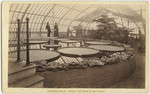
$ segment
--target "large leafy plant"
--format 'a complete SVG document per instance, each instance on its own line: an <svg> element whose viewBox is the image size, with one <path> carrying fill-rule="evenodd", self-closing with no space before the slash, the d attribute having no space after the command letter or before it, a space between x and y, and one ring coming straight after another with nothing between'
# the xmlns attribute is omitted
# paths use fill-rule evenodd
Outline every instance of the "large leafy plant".
<svg viewBox="0 0 150 94"><path fill-rule="evenodd" d="M83 26L79 24L80 25L72 27L76 30L76 37L82 37L83 33Z"/></svg>
<svg viewBox="0 0 150 94"><path fill-rule="evenodd" d="M119 42L126 43L128 39L128 34L129 34L127 29L124 27L118 27L116 22L115 22L114 18L107 17L109 16L107 15L103 15L98 19L92 21L97 22L98 26L97 24L98 29L96 30L88 30L90 31L89 34L90 34L92 38L96 39L100 39L98 40L103 39L117 41Z"/></svg>

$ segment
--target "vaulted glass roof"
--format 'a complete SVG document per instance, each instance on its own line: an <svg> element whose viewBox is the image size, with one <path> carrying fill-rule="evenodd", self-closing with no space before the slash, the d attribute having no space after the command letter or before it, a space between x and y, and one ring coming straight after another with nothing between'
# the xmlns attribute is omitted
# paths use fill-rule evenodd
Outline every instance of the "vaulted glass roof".
<svg viewBox="0 0 150 94"><path fill-rule="evenodd" d="M58 3L53 4L45 3L42 4L38 3L12 3L10 4L9 15L9 19L10 27L9 29L11 33L15 33L17 28L17 19L20 19L21 23L21 31L24 32L25 32L26 28L26 24L23 22L26 22L26 18L30 18L29 23L30 32L35 34L33 34L33 36L44 35L43 33L47 31L46 30L45 27L47 22L49 22L51 26L51 28L52 30L55 22L58 22L59 32L67 32L68 28L72 30L74 26L78 26L80 23L86 30L90 29L94 29L97 28L96 23L92 21L96 19L97 19L102 15L107 13L110 17L113 17L118 25L118 26L122 27L126 27L135 31L132 33L139 33L139 29L144 35L145 29L145 23L146 13L146 9L144 6L138 5L116 5L118 4L113 5L107 4L109 5L103 4L71 4L67 3L63 4Z"/></svg>

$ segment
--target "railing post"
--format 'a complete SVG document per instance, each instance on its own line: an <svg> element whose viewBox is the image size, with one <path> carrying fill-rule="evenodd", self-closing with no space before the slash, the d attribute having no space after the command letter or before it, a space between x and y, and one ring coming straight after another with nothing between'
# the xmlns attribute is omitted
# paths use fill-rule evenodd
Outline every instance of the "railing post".
<svg viewBox="0 0 150 94"><path fill-rule="evenodd" d="M17 61L20 61L20 19L17 19L18 24L18 28L17 37L18 37L17 42Z"/></svg>
<svg viewBox="0 0 150 94"><path fill-rule="evenodd" d="M29 65L30 64L29 51L29 18L26 18L27 24L26 29L27 27L27 31L26 34L27 38L26 51L27 49L26 54L26 65Z"/></svg>

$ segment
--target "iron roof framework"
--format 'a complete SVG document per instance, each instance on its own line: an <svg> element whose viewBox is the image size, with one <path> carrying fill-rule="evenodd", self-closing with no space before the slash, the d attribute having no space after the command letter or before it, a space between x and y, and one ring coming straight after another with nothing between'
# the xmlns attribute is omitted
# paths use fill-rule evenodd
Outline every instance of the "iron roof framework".
<svg viewBox="0 0 150 94"><path fill-rule="evenodd" d="M93 22L93 20L99 18L102 14L109 13L110 16L115 18L115 21L119 24L117 25L128 27L132 29L135 29L135 33L139 33L139 29L143 34L145 31L145 25L146 21L145 20L146 8L142 6L137 6L117 5L104 5L80 4L40 4L34 3L30 4L26 3L12 3L11 5L10 3L10 8L9 13L10 11L9 17L10 27L9 29L11 33L16 32L17 24L16 25L17 19L20 19L22 24L21 25L21 31L25 31L25 27L26 25L22 23L25 22L27 17L31 20L29 20L30 24L30 32L36 33L37 32L40 36L42 32L46 32L46 31L45 27L47 22L49 22L51 26L52 30L53 29L54 23L57 22L59 27L59 32L67 32L67 29L71 27L77 26L80 24L86 29L91 29L96 28L96 23ZM130 26L129 24L130 22Z"/></svg>

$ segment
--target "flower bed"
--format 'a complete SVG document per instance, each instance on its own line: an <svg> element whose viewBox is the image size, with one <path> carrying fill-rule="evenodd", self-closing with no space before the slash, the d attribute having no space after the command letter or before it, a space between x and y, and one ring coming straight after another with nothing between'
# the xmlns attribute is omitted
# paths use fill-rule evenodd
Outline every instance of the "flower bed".
<svg viewBox="0 0 150 94"><path fill-rule="evenodd" d="M65 61L66 60L66 62L60 62L60 60L56 60L52 62L47 63L46 61L37 62L33 62L37 65L37 71L53 71L69 70L76 69L84 69L88 67L100 67L111 64L117 63L121 63L123 61L133 57L134 55L134 49L129 46L129 45L117 43L117 41L115 44L115 41L113 45L122 46L125 48L125 51L121 52L100 52L99 56L100 55L102 55L101 57L97 56L98 57L89 57L79 58L82 60L77 60L77 58L70 58L72 59L67 61L66 59L69 58L71 57L66 57L61 61ZM61 57L60 58L61 60Z"/></svg>

